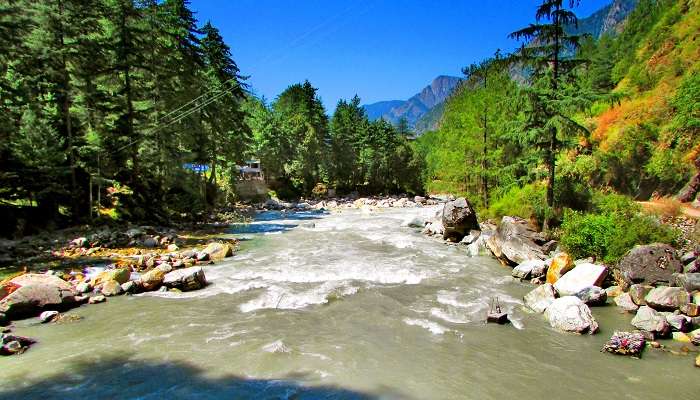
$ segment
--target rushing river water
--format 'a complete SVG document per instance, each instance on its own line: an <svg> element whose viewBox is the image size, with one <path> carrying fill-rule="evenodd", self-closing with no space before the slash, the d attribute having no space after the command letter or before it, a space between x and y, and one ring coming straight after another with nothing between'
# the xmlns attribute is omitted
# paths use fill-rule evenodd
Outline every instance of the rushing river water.
<svg viewBox="0 0 700 400"><path fill-rule="evenodd" d="M210 285L204 290L182 294L151 294L110 299L106 304L86 306L70 312L85 317L77 323L38 325L35 320L19 321L15 333L38 338L41 342L21 356L0 358L0 398L76 399L81 398L120 399L201 398L220 399L483 399L602 398L647 399L697 398L700 385L691 357L647 350L642 361L600 353L601 346L615 329L629 329L630 316L622 315L612 306L593 309L602 331L594 336L561 333L551 329L541 315L525 312L520 298L533 287L510 278L510 270L488 257L469 257L462 246L448 246L403 225L415 215L431 215L432 208L368 212L355 210L329 214L268 212L260 214L254 223L234 227L231 234L243 240L236 257L205 269ZM514 324L502 326L484 324L490 299L497 297L511 315Z"/></svg>

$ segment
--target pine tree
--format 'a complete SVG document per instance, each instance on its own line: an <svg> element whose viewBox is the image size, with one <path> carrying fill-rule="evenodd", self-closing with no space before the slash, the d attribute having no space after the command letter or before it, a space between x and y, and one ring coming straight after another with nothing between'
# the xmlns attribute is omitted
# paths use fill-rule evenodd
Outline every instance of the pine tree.
<svg viewBox="0 0 700 400"><path fill-rule="evenodd" d="M583 61L570 55L580 46L580 36L566 34L565 26L578 25L577 16L569 9L578 5L580 0L544 0L537 9L535 17L536 23L510 34L510 38L525 41L515 58L533 68L532 80L545 83L534 83L530 97L533 102L533 111L529 126L531 136L545 136L537 139L544 148L544 158L547 169L547 193L546 198L549 208L554 206L554 193L556 157L561 145L557 135L558 131L583 128L567 115L571 108L585 101L573 90L566 90L574 70Z"/></svg>
<svg viewBox="0 0 700 400"><path fill-rule="evenodd" d="M213 93L214 101L203 109L203 128L209 144L209 160L212 170L210 177L212 184L216 183L217 167L219 163L232 167L234 162L242 162L245 149L245 145L250 139L250 129L244 122L245 114L240 105L245 99L244 86L243 82L245 78L239 74L239 69L231 55L230 49L225 43L218 30L208 21L202 29L204 36L201 41L201 45L205 66L203 77L206 88Z"/></svg>
<svg viewBox="0 0 700 400"><path fill-rule="evenodd" d="M356 95L349 101L339 100L334 114L330 122L330 160L328 168L331 180L340 190L348 190L361 182L361 177L358 173L357 161L361 140L366 136L369 123L364 110L360 105L360 98Z"/></svg>

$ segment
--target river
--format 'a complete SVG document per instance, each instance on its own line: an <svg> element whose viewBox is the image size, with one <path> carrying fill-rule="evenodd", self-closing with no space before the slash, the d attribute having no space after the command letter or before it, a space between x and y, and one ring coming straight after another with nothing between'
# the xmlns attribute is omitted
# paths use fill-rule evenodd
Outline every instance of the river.
<svg viewBox="0 0 700 400"><path fill-rule="evenodd" d="M510 278L510 270L489 257L469 257L463 247L446 245L403 225L414 216L434 213L432 208L380 210L350 210L326 214L265 212L250 224L233 226L230 234L243 240L237 256L205 269L210 285L203 290L181 294L151 294L110 298L106 304L81 307L70 312L85 318L75 323L40 325L34 320L18 321L16 333L41 340L22 356L0 358L0 398L75 399L79 398L124 399L196 398L225 399L467 399L616 398L625 399L696 398L700 385L690 357L648 350L641 361L600 353L600 348L615 329L629 329L630 316L620 314L614 305L592 310L602 329L598 335L573 335L552 330L542 316L524 311L521 299L533 286ZM490 300L497 297L514 321L505 327L484 323Z"/></svg>

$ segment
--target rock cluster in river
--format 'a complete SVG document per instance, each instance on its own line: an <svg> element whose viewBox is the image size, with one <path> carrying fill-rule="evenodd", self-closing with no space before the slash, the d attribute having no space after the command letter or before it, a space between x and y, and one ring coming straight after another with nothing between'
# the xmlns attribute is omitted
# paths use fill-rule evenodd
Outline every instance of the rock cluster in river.
<svg viewBox="0 0 700 400"><path fill-rule="evenodd" d="M552 327L565 331L580 333L595 333L599 327L589 307L606 306L610 300L623 312L633 314L630 325L638 331L616 332L603 349L611 353L639 356L645 344L664 348L653 339L667 338L700 346L700 245L692 251L681 253L667 244L653 244L635 247L615 266L600 265L591 260L574 260L567 254L558 250L556 241L550 241L523 219L505 216L496 227L486 222L458 233L463 236L460 243L468 246L468 253L474 255L489 253L505 265L513 267L512 277L539 285L523 297L525 305L535 312L543 314ZM445 211L452 213L453 206L438 209L433 219L425 221L423 233L454 241L445 224Z"/></svg>
<svg viewBox="0 0 700 400"><path fill-rule="evenodd" d="M106 301L106 297L163 289L175 292L197 290L206 286L207 282L202 265L233 255L233 245L226 242L213 242L200 250L189 250L178 253L142 255L136 257L125 265L113 265L89 278L87 272L58 273L51 271L44 273L25 273L0 283L0 325L4 325L13 320L36 317L43 323L72 320L76 320L80 317L67 317L58 312L85 304L96 304ZM1 353L6 355L18 354L24 351L34 341L17 339L4 335ZM74 240L75 245L85 245L83 240Z"/></svg>
<svg viewBox="0 0 700 400"><path fill-rule="evenodd" d="M320 200L306 200L302 199L297 202L288 202L273 198L257 205L257 209L262 210L287 210L300 211L344 209L369 209L400 208L411 208L436 205L441 203L447 200L447 198L426 198L421 196L417 196L410 198L403 196L367 197L350 196L344 197L331 198Z"/></svg>

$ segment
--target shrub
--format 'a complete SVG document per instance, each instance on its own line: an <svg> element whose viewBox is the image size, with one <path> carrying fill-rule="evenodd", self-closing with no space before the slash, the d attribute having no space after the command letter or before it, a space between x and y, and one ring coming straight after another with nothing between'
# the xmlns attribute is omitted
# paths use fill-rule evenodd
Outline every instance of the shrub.
<svg viewBox="0 0 700 400"><path fill-rule="evenodd" d="M675 244L678 238L678 232L673 228L660 224L657 219L650 216L639 214L638 206L622 196L616 195L609 195L603 197L597 207L604 212L596 213L584 213L568 210L564 213L564 218L560 233L560 242L563 248L575 258L594 257L610 264L616 263L635 245L655 243L664 243Z"/></svg>
<svg viewBox="0 0 700 400"><path fill-rule="evenodd" d="M599 259L604 259L607 254L611 239L611 234L617 230L615 218L609 214L583 214L579 212L567 210L564 215L564 221L561 227L561 246L575 258L581 258L593 256Z"/></svg>
<svg viewBox="0 0 700 400"><path fill-rule="evenodd" d="M601 192L595 192L592 201L592 211L596 213L605 214L611 214L623 218L631 219L641 211L641 207L635 202L628 197L623 195L613 193L609 194Z"/></svg>

